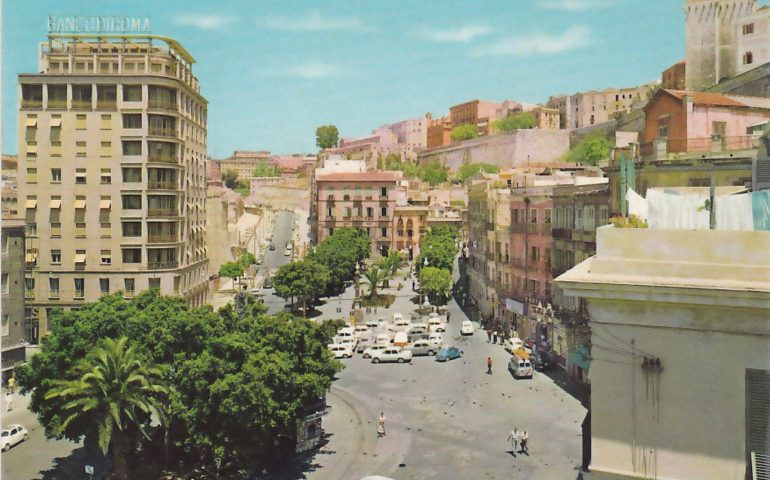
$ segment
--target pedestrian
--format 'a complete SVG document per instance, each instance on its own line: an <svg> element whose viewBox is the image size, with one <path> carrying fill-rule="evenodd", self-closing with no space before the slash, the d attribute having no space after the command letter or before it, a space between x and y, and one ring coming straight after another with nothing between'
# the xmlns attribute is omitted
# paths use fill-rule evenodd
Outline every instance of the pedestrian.
<svg viewBox="0 0 770 480"><path fill-rule="evenodd" d="M492 343L495 344L497 343L497 331L494 331L492 335L493 340Z"/></svg>
<svg viewBox="0 0 770 480"><path fill-rule="evenodd" d="M528 443L528 432L525 428L521 433L520 440L521 453L525 453L529 456L527 441Z"/></svg>
<svg viewBox="0 0 770 480"><path fill-rule="evenodd" d="M6 397L6 411L10 413L13 409L13 395L11 392L7 392Z"/></svg>
<svg viewBox="0 0 770 480"><path fill-rule="evenodd" d="M517 427L514 427L514 428L510 433L508 437L508 441L510 441L512 446L512 453L515 458L516 454L518 448L519 437L520 435Z"/></svg>
<svg viewBox="0 0 770 480"><path fill-rule="evenodd" d="M8 389L10 393L14 393L15 391L15 379L12 375L8 380Z"/></svg>
<svg viewBox="0 0 770 480"><path fill-rule="evenodd" d="M488 343L490 343L492 338L492 333L490 329L487 329L488 341Z"/></svg>
<svg viewBox="0 0 770 480"><path fill-rule="evenodd" d="M487 365L488 369L487 370L487 374L492 374L492 365L493 363L491 357L488 357L487 360Z"/></svg>
<svg viewBox="0 0 770 480"><path fill-rule="evenodd" d="M450 313L451 312L447 311L447 323L451 322L450 321Z"/></svg>
<svg viewBox="0 0 770 480"><path fill-rule="evenodd" d="M380 416L378 420L378 437L381 437L386 436L385 423L386 417L384 416L384 412L381 412Z"/></svg>

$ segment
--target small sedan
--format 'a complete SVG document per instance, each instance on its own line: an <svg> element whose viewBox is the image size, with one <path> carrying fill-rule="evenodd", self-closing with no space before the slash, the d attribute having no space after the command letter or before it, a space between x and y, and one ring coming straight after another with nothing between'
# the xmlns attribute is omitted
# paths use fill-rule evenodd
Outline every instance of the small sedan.
<svg viewBox="0 0 770 480"><path fill-rule="evenodd" d="M474 331L473 323L469 320L464 320L462 323L461 327L460 332L462 335L473 335Z"/></svg>
<svg viewBox="0 0 770 480"><path fill-rule="evenodd" d="M390 347L372 354L372 363L377 364L383 362L394 362L403 363L412 361L412 352L409 350L405 350L398 347Z"/></svg>
<svg viewBox="0 0 770 480"><path fill-rule="evenodd" d="M388 348L390 348L390 344L379 344L379 343L366 348L363 352L363 358L368 359L372 357L376 353L378 353Z"/></svg>
<svg viewBox="0 0 770 480"><path fill-rule="evenodd" d="M7 452L12 447L30 438L28 432L23 426L16 424L8 426L0 432L0 448L3 452Z"/></svg>
<svg viewBox="0 0 770 480"><path fill-rule="evenodd" d="M444 347L439 350L436 356L436 360L442 362L451 360L462 357L463 352L456 347Z"/></svg>
<svg viewBox="0 0 770 480"><path fill-rule="evenodd" d="M270 251L274 251L275 250L275 246L274 244L270 244L269 249Z"/></svg>

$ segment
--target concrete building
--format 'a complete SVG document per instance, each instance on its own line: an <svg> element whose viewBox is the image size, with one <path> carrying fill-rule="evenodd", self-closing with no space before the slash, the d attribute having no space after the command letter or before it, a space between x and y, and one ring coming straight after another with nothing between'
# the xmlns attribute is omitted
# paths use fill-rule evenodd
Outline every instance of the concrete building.
<svg viewBox="0 0 770 480"><path fill-rule="evenodd" d="M120 290L128 297L147 288L158 288L164 294L183 296L193 305L203 305L207 298L208 263L205 240L206 135L207 101L201 96L199 84L192 72L193 57L177 42L164 36L80 35L48 35L48 41L41 44L38 74L19 74L19 194L24 203L27 231L27 305L39 312L41 325L47 327L48 311L55 307L74 308Z"/></svg>
<svg viewBox="0 0 770 480"><path fill-rule="evenodd" d="M361 159L366 160L375 168L374 161L390 154L398 154L405 160L414 160L416 153L428 146L428 129L431 122L430 113L425 116L384 125L372 131L371 135L355 138L342 138L339 147L328 149L327 153L344 156L351 159Z"/></svg>
<svg viewBox="0 0 770 480"><path fill-rule="evenodd" d="M2 306L0 336L2 367L2 385L7 385L7 380L13 373L14 368L25 361L27 343L37 343L39 326L35 322L27 324L25 312L25 229L24 220L20 218L11 218L3 217L2 222Z"/></svg>
<svg viewBox="0 0 770 480"><path fill-rule="evenodd" d="M591 392L590 415L584 423L584 466L590 462L590 473L583 473L583 479L640 479L653 478L705 480L740 480L770 476L770 447L768 443L768 420L770 413L770 258L766 253L770 240L769 231L670 230L604 227L597 229L597 254L555 279L567 294L585 298L591 321Z"/></svg>
<svg viewBox="0 0 770 480"><path fill-rule="evenodd" d="M489 163L497 166L502 170L529 166L554 164L564 154L569 150L569 133L561 130L522 129L477 138L438 148L426 150L419 153L417 161L421 164L428 164L437 160L455 172L463 163Z"/></svg>
<svg viewBox="0 0 770 480"><path fill-rule="evenodd" d="M18 160L16 155L10 155L2 154L2 214L3 218L14 218L19 216L19 206L17 177L18 173Z"/></svg>
<svg viewBox="0 0 770 480"><path fill-rule="evenodd" d="M269 151L234 151L230 157L224 159L218 160L220 175L229 170L235 171L238 175L238 179L250 180L253 176L254 168L261 162L266 162L270 159L271 155Z"/></svg>
<svg viewBox="0 0 770 480"><path fill-rule="evenodd" d="M532 109L531 111L534 117L535 123L535 128L543 130L556 130L560 129L560 111L557 109L539 106Z"/></svg>
<svg viewBox="0 0 770 480"><path fill-rule="evenodd" d="M658 87L658 83L650 83L639 86L619 89L611 88L600 91L593 91L581 92L571 95L551 96L547 103L547 107L559 110L561 128L569 130L578 129L604 123L622 113L626 113L647 103L652 94Z"/></svg>
<svg viewBox="0 0 770 480"><path fill-rule="evenodd" d="M700 91L764 64L770 62L770 6L760 6L755 0L685 0L686 34L687 90Z"/></svg>
<svg viewBox="0 0 770 480"><path fill-rule="evenodd" d="M487 135L491 132L490 127L490 123L498 118L497 115L502 115L500 103L481 100L477 99L450 107L450 118L452 128L467 124L478 126L480 136Z"/></svg>
<svg viewBox="0 0 770 480"><path fill-rule="evenodd" d="M449 116L446 116L436 119L429 118L429 124L427 130L427 141L426 145L428 149L431 149L451 144L451 135L452 123Z"/></svg>
<svg viewBox="0 0 770 480"><path fill-rule="evenodd" d="M660 88L665 89L682 90L686 89L686 60L682 60L665 69L661 75L661 83Z"/></svg>

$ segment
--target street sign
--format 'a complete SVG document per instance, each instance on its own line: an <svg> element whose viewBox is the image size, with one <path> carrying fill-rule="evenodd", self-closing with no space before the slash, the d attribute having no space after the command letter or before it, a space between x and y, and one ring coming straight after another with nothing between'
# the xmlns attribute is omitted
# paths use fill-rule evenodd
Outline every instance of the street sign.
<svg viewBox="0 0 770 480"><path fill-rule="evenodd" d="M91 475L95 474L94 473L94 467L90 465L85 465L85 473Z"/></svg>

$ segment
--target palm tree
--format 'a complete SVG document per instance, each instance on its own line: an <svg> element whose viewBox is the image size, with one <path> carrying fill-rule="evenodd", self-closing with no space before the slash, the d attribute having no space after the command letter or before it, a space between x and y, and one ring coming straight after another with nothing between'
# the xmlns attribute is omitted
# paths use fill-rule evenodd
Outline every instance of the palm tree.
<svg viewBox="0 0 770 480"><path fill-rule="evenodd" d="M111 445L115 479L123 480L128 478L126 457L128 450L126 431L130 425L134 425L148 438L145 427L151 417L165 423L165 409L159 397L169 392L160 382L160 370L146 362L135 350L133 346L126 348L127 338L123 337L117 340L107 339L103 345L92 350L86 358L76 363L72 371L81 377L75 380L61 380L56 382L53 389L46 394L45 399L59 398L65 402L63 419L55 429L62 433L71 422L84 418L96 422L99 447L106 454Z"/></svg>
<svg viewBox="0 0 770 480"><path fill-rule="evenodd" d="M387 272L381 269L377 266L372 266L366 270L363 274L364 278L370 287L369 298L377 297L377 289L380 283L387 278Z"/></svg>

